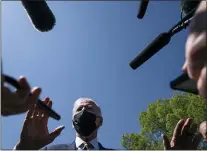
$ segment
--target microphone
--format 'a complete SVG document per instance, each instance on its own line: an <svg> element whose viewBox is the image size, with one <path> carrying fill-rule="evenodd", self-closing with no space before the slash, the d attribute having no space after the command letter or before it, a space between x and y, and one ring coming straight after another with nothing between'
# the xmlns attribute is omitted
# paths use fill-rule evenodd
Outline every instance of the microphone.
<svg viewBox="0 0 207 151"><path fill-rule="evenodd" d="M129 64L133 70L134 68L134 70L140 66L150 58L161 49L168 44L171 39L172 36L188 26L194 14L195 10L196 9L193 9L181 20L172 27L168 32L162 33L154 40L152 41L150 45L149 45L133 60L129 63Z"/></svg>
<svg viewBox="0 0 207 151"><path fill-rule="evenodd" d="M150 0L141 0L140 5L140 7L138 13L137 18L142 19L144 17L149 1Z"/></svg>
<svg viewBox="0 0 207 151"><path fill-rule="evenodd" d="M150 58L156 53L170 42L171 38L171 34L169 33L162 33L152 41L152 43L147 46L136 58L129 63L129 65L130 65L133 70L134 68L134 70L140 66L146 61Z"/></svg>
<svg viewBox="0 0 207 151"><path fill-rule="evenodd" d="M190 13L192 10L197 8L199 3L200 3L200 0L181 0L181 12L183 13L183 17Z"/></svg>
<svg viewBox="0 0 207 151"><path fill-rule="evenodd" d="M61 118L61 116L51 108L48 107L44 102L39 99L38 98L37 104L40 108L44 109L48 115L52 118L56 120L60 120ZM14 78L7 75L4 76L6 82L10 84L17 89L21 89L19 83ZM28 94L31 95L31 94L32 93Z"/></svg>
<svg viewBox="0 0 207 151"><path fill-rule="evenodd" d="M33 25L38 31L42 32L46 32L52 30L56 22L56 21L55 17L47 4L45 0L21 0L22 4L24 7Z"/></svg>

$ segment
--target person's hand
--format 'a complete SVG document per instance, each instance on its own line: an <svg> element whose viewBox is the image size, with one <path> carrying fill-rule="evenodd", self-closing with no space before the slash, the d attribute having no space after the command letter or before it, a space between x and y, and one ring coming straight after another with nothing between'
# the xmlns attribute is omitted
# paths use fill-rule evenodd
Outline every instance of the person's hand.
<svg viewBox="0 0 207 151"><path fill-rule="evenodd" d="M169 140L164 134L163 137L163 141L164 149L167 150L196 150L202 138L202 135L200 133L195 135L194 134L196 130L195 126L194 129L190 129L190 127L192 123L192 119L188 118L187 120L180 120L177 124L174 130L172 138L170 142Z"/></svg>
<svg viewBox="0 0 207 151"><path fill-rule="evenodd" d="M4 81L4 75L2 75L1 94L2 94L1 103L1 115L6 116L18 114L24 113L25 112L32 108L33 108L37 101L41 92L41 89L37 87L33 88L32 92L26 78L24 77L20 77L18 81L19 84L21 88L13 92L7 87L3 85ZM31 95L29 95L30 93L31 90Z"/></svg>
<svg viewBox="0 0 207 151"><path fill-rule="evenodd" d="M64 128L64 126L60 126L56 128L53 132L49 133L48 127L47 126L49 117L46 112L45 112L37 106L36 107L32 109L28 112L25 120L23 126L21 133L20 139L16 146L16 150L17 149L25 150L23 149L30 150L36 150L40 149L45 146L52 142L56 137L60 135L61 132ZM52 107L52 100L51 102L49 98L47 98L43 101L50 107Z"/></svg>
<svg viewBox="0 0 207 151"><path fill-rule="evenodd" d="M201 1L201 2L196 11L194 17L191 22L189 34L186 43L186 59L185 63L183 67L183 71L188 73L189 77L197 82L197 87L199 91L200 95L207 99L207 37L206 39L207 31L207 18L206 1Z"/></svg>

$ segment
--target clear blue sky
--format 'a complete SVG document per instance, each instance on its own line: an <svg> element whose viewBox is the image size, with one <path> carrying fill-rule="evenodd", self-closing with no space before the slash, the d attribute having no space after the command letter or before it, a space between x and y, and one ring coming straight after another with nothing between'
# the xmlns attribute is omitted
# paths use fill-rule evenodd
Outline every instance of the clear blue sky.
<svg viewBox="0 0 207 151"><path fill-rule="evenodd" d="M75 133L71 125L71 114L74 101L80 97L90 97L96 100L101 106L104 118L104 122L99 133L99 141L106 147L121 149L121 138L124 133L140 132L140 128L138 117L141 112L146 110L148 105L159 98L167 98L172 96L174 92L169 88L169 82L181 73L181 69L184 59L184 50L187 31L183 31L172 38L171 43L138 69L134 71L129 67L128 63L150 43L159 33L167 31L180 19L180 1L168 1L170 2L156 1L150 2L147 13L143 20L139 20L136 18L139 2L68 2L64 1L58 2L48 2L48 3L56 17L57 23L53 30L47 33L42 33L35 30L29 21L23 8L20 2L2 2L2 30L3 48L2 52L4 73L11 75L17 78L21 75L25 75L32 86L40 86L43 91L40 98L49 96L54 102L53 108L62 115L61 121L49 120L49 129L53 130L56 126L63 125L66 127L62 133L52 144L69 143L73 141L75 137ZM19 136L25 114L6 118L2 118L2 147L5 149L11 149L19 139Z"/></svg>

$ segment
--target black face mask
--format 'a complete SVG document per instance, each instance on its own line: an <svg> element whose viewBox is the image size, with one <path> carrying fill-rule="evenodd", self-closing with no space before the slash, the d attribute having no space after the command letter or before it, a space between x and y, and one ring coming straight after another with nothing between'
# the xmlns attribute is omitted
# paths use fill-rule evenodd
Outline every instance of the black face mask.
<svg viewBox="0 0 207 151"><path fill-rule="evenodd" d="M73 123L74 127L78 134L80 134L82 136L89 136L92 132L98 128L96 124L96 118L97 118L95 114L92 113L85 110L83 110L81 111L74 116Z"/></svg>

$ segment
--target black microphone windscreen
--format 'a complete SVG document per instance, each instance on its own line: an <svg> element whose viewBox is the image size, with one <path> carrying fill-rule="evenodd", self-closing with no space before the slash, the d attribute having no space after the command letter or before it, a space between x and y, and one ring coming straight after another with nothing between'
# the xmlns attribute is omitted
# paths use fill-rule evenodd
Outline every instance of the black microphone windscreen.
<svg viewBox="0 0 207 151"><path fill-rule="evenodd" d="M21 0L22 3L32 23L38 31L45 32L51 30L54 26L56 21L55 17L50 9L47 4L45 0Z"/></svg>
<svg viewBox="0 0 207 151"><path fill-rule="evenodd" d="M181 12L182 10L184 14L183 15L185 16L189 13L194 9L198 7L198 5L200 2L200 0L181 0Z"/></svg>
<svg viewBox="0 0 207 151"><path fill-rule="evenodd" d="M144 17L149 1L150 0L142 0L140 3L140 5L138 13L137 18L142 19Z"/></svg>
<svg viewBox="0 0 207 151"><path fill-rule="evenodd" d="M134 68L134 70L140 66L150 58L161 49L166 45L168 44L171 38L171 34L169 33L163 33L161 34L152 41L152 43L147 46L135 59L131 61L129 65L130 65L133 70Z"/></svg>

